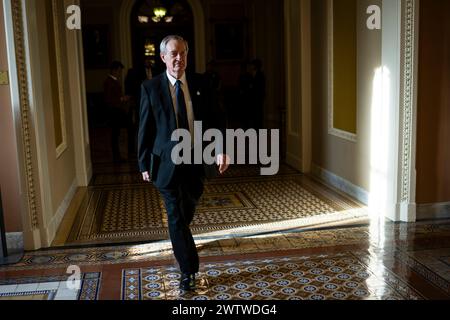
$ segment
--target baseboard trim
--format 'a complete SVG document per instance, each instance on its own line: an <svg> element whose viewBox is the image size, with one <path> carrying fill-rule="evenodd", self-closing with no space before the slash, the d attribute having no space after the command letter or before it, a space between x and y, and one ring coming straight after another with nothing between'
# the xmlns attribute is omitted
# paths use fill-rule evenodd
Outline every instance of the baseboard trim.
<svg viewBox="0 0 450 320"><path fill-rule="evenodd" d="M417 204L417 210L416 212L417 216L417 220L428 220L445 219L449 219L450 217L450 202L445 202L441 203L421 204Z"/></svg>
<svg viewBox="0 0 450 320"><path fill-rule="evenodd" d="M322 168L315 164L312 164L312 174L326 183L341 191L346 194L347 194L357 200L363 204L367 206L368 205L369 193L365 190L358 186L357 186L343 178L327 170Z"/></svg>
<svg viewBox="0 0 450 320"><path fill-rule="evenodd" d="M286 153L286 163L297 170L301 171L302 165L302 159L291 153L287 152Z"/></svg>
<svg viewBox="0 0 450 320"><path fill-rule="evenodd" d="M68 209L73 198L77 190L78 186L77 178L75 179L65 197L48 226L46 232L47 232L48 246L52 243L56 235L56 233L63 219L65 214Z"/></svg>

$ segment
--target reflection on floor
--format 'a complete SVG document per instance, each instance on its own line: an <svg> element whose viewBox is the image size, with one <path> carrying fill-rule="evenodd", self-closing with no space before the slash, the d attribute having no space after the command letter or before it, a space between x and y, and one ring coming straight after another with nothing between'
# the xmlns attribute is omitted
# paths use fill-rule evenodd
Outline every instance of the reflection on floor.
<svg viewBox="0 0 450 320"><path fill-rule="evenodd" d="M391 224L300 232L281 233L269 235L217 240L201 239L197 241L202 264L197 278L197 290L192 293L182 292L177 289L179 277L168 240L145 244L46 250L27 253L19 264L0 267L0 298L73 299L127 300L146 299L329 299L450 299L450 220L444 220L431 223ZM77 265L82 273L79 288L69 289L63 280L73 280L67 270L70 265Z"/></svg>

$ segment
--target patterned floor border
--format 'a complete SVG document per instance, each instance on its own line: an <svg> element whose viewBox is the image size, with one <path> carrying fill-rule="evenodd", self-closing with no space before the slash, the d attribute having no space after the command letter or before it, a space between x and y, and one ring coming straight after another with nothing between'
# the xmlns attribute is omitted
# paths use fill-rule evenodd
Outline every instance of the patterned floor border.
<svg viewBox="0 0 450 320"><path fill-rule="evenodd" d="M361 224L368 223L368 212L362 209L354 209L345 211L326 214L303 218L287 220L278 222L262 223L242 223L236 227L230 226L226 229L212 225L205 230L205 228L199 229L195 227L191 228L194 236L205 237L242 237L272 232L277 232L289 230L298 229L332 223L336 224L343 223L341 224L360 222ZM148 231L138 231L128 232L125 239L123 235L124 232L101 234L89 237L89 240L106 242L109 241L116 241L123 237L122 241L130 241L130 239L139 239L148 235L148 241L157 240L163 237L168 237L168 232L165 230L154 230L150 236Z"/></svg>
<svg viewBox="0 0 450 320"><path fill-rule="evenodd" d="M0 266L0 271L13 270L29 270L63 268L75 264L80 266L95 265L104 265L152 261L173 260L170 240L166 240L145 244L127 245L87 248L75 248L69 249L65 248L27 252L19 263L14 265ZM206 257L254 253L262 252L267 248L277 248L288 250L304 249L313 247L322 248L332 247L338 245L359 245L368 240L367 227L354 227L331 230L322 230L300 233L278 234L255 237L241 238L238 245L229 247L227 242L236 241L234 237L214 238L208 239L196 238L196 243L199 248L199 256Z"/></svg>
<svg viewBox="0 0 450 320"><path fill-rule="evenodd" d="M433 225L426 223L417 223L413 226L406 224L391 223L384 226L384 235L380 236L380 231L374 230L370 227L357 227L310 231L305 232L276 234L236 239L232 237L214 238L196 238L196 242L199 247L199 253L201 257L208 257L262 252L277 248L288 250L315 248L325 248L339 246L355 246L359 245L370 246L376 250L380 245L388 251L406 250L413 240L416 247L420 238L439 237L438 245L447 245L445 241L450 229L450 220ZM75 264L80 266L93 265L105 265L138 262L172 260L171 242L167 240L143 244L82 248L58 248L27 252L19 263L11 265L0 266L0 271L17 270L30 270L63 268ZM239 242L230 247L226 242ZM372 236L374 233L377 237Z"/></svg>
<svg viewBox="0 0 450 320"><path fill-rule="evenodd" d="M70 280L68 275L50 276L13 278L0 280L0 299L12 297L24 298L28 296L42 295L47 300L98 300L102 274L101 272L83 273L82 275L79 290L75 290L67 288L67 281Z"/></svg>
<svg viewBox="0 0 450 320"><path fill-rule="evenodd" d="M236 236L240 236L298 228L303 228L331 223L338 224L353 223L358 220L361 224L369 222L369 215L367 210L354 202L336 194L309 178L301 176L275 177L270 178L252 177L246 177L244 182L240 179L236 179L236 182L242 183L242 188L250 188L248 183L259 181L264 186L283 182L282 186L293 192L299 192L312 203L305 205L299 200L289 200L287 205L278 211L262 200L258 207L257 213L255 206L224 208L222 221L215 215L207 214L217 209L209 208L199 208L198 219L190 228L195 235L223 236L232 233ZM89 187L90 191L82 203L79 214L66 240L66 245L82 245L104 243L133 241L137 239L150 241L163 239L168 237L167 224L165 216L165 210L156 190L141 186L125 186ZM130 190L138 187L140 192L148 192L157 207L161 207L156 219L151 228L135 227L130 230L122 230L115 225L118 213L111 213L100 219L107 219L108 224L102 223L100 230L97 210L105 210L106 201L110 196L110 192L122 197L123 190ZM226 194L226 192L246 194L241 189L229 188L233 181L229 180L210 183L209 195ZM252 221L247 217L240 220L235 217L244 213L251 213ZM246 200L252 202L254 197L247 196ZM298 207L303 208L302 214L298 212Z"/></svg>
<svg viewBox="0 0 450 320"><path fill-rule="evenodd" d="M431 270L425 265L415 259L406 253L407 252L398 251L394 253L396 258L401 261L414 271L419 274L428 281L434 285L442 290L450 296L450 282L436 273Z"/></svg>
<svg viewBox="0 0 450 320"><path fill-rule="evenodd" d="M93 175L91 186L101 186L124 185L146 184L142 179L141 175L138 171L138 165L129 164L121 167L105 163L102 167L99 163L93 170L97 172ZM264 178L264 176L260 176L260 166L244 165L234 165L236 166L231 166L223 176L206 181L207 184L214 183L228 179L236 179L254 177L260 177ZM285 176L289 175L294 176L301 176L301 173L287 165L282 163L276 176ZM115 172L113 174L109 172Z"/></svg>

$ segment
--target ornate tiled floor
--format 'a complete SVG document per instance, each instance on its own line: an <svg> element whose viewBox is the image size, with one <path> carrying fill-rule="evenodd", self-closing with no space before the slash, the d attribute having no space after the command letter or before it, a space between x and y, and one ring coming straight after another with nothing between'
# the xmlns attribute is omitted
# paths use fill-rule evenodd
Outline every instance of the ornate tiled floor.
<svg viewBox="0 0 450 320"><path fill-rule="evenodd" d="M280 299L345 300L403 300L450 299L450 220L409 224L377 223L368 224L367 213L360 205L309 177L298 174L287 166L282 166L278 177L256 177L258 168L232 168L224 177L208 182L204 198L193 226L201 262L196 291L190 294L177 289L179 276L170 243L164 230L165 224L163 208L150 186L142 184L133 164L127 163L117 166L99 162L95 164L93 186L78 191L74 198L75 205L68 211L52 248L26 253L20 262L14 265L0 266L0 299L71 300L179 300L202 299L225 300L229 299L252 300ZM73 282L73 267L80 270L78 286L72 290L67 285ZM112 245L111 243L131 240L142 242ZM152 216L145 216L150 211L138 208L143 205L151 209ZM128 219L116 220L122 214ZM67 245L84 245L80 247L71 247ZM95 208L104 208L96 213Z"/></svg>
<svg viewBox="0 0 450 320"><path fill-rule="evenodd" d="M245 236L260 233L331 224L363 223L368 221L368 214L362 205L340 194L308 176L302 175L286 165L282 165L277 176L258 176L259 166L232 166L224 176L206 182L205 191L200 201L191 229L194 234L201 236ZM120 165L118 173L95 173L91 187L86 188L73 207L72 221L68 217L60 229L53 245L58 246L136 242L168 239L166 212L162 200L157 190L150 184L144 184L130 163ZM132 171L126 173L127 168Z"/></svg>
<svg viewBox="0 0 450 320"><path fill-rule="evenodd" d="M164 299L171 300L194 299L247 299L254 300L275 299L392 300L450 299L448 258L450 254L450 220L430 223L371 225L372 226L285 233L241 238L215 239L197 239L201 260L201 268L197 278L198 289L193 293L180 292L177 288L179 276L168 241L134 245L48 250L27 253L19 264L0 267L0 298L67 299L133 300ZM78 265L84 275L90 275L90 282L86 284L84 293L63 291L58 296L39 285L45 283L53 288L72 275L66 272L69 265ZM33 286L32 291L22 287L17 291L18 286L28 284Z"/></svg>
<svg viewBox="0 0 450 320"><path fill-rule="evenodd" d="M306 228L331 225L367 223L367 214L360 204L332 190L315 180L300 174L288 165L282 163L276 176L260 176L260 165L232 165L224 175L206 182L205 191L201 200L191 228L194 234L204 237L238 237L302 227ZM52 246L100 245L115 243L134 243L168 239L166 212L158 192L151 184L143 183L135 157L124 163L111 163L111 152L108 138L109 128L94 128L92 136L93 176L90 186L78 192L73 210L65 217ZM125 152L126 139L122 136L120 149Z"/></svg>
<svg viewBox="0 0 450 320"><path fill-rule="evenodd" d="M361 261L358 255L368 256L364 253L357 253L345 252L337 254L327 255L300 256L292 255L280 258L252 259L203 264L198 277L198 289L194 292L185 292L178 289L180 275L173 266L156 268L130 269L123 270L123 278L122 299L128 300L181 299L206 300L339 300L359 300L363 299L380 300L423 300L423 296L393 273L377 266L372 267Z"/></svg>
<svg viewBox="0 0 450 320"><path fill-rule="evenodd" d="M80 275L79 280L69 279L67 275L39 277L24 277L0 279L0 301L3 300L96 300L98 296L98 291L100 283L101 273L88 273Z"/></svg>

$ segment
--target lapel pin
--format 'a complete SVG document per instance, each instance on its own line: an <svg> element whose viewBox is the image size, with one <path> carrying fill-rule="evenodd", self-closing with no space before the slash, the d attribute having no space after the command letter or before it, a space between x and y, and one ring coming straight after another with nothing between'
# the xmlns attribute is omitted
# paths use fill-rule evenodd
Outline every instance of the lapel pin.
<svg viewBox="0 0 450 320"><path fill-rule="evenodd" d="M200 91L197 91L197 96L200 96L201 95Z"/></svg>

